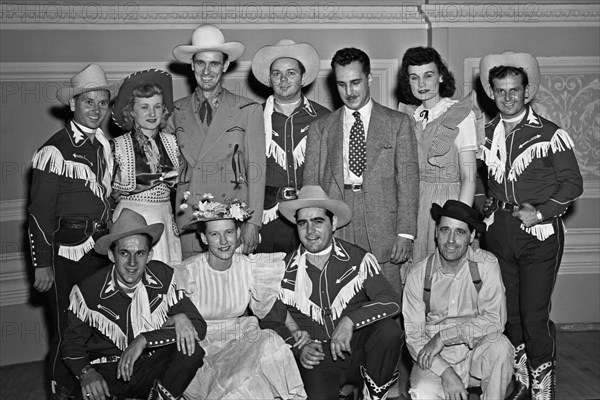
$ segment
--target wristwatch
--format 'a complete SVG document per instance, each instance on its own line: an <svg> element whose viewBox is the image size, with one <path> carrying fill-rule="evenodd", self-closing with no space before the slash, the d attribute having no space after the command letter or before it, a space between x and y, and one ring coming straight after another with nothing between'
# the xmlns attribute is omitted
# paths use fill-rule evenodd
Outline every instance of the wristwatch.
<svg viewBox="0 0 600 400"><path fill-rule="evenodd" d="M540 211L536 211L536 216L539 222L543 222L543 216L541 212Z"/></svg>

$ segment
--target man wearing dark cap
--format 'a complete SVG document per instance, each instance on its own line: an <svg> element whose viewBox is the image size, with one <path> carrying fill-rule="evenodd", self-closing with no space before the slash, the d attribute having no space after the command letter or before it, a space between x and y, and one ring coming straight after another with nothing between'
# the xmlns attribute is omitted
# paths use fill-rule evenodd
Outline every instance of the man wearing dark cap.
<svg viewBox="0 0 600 400"><path fill-rule="evenodd" d="M505 292L497 259L487 251L470 247L476 231L482 232L485 226L474 209L456 200L448 200L443 207L433 203L432 215L436 223L435 235L437 243L436 252L413 267L408 274L403 296L403 311L406 333L406 342L414 362L410 380L411 388L409 392L414 400L435 398L468 399L466 388L472 386L481 386L485 399L503 399L513 374L512 364L514 349L509 340L502 334L506 320L506 305Z"/></svg>
<svg viewBox="0 0 600 400"><path fill-rule="evenodd" d="M81 398L95 400L131 398L170 399L179 398L193 378L197 370L203 363L204 351L197 342L206 335L206 323L190 300L175 286L172 268L159 261L152 261L152 248L159 240L164 228L162 223L147 225L143 216L125 207L107 235L98 240L94 248L99 253L108 255L113 264L88 277L74 286L71 292L67 326L62 347L63 361L81 383Z"/></svg>

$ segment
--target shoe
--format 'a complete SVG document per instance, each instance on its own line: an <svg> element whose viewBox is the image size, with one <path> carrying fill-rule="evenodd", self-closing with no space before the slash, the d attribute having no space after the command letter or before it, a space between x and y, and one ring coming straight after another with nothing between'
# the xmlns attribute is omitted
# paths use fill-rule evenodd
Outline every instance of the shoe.
<svg viewBox="0 0 600 400"><path fill-rule="evenodd" d="M177 398L172 395L157 379L154 383L154 385L149 394L148 400L177 400Z"/></svg>
<svg viewBox="0 0 600 400"><path fill-rule="evenodd" d="M371 378L368 374L365 368L361 364L360 369L361 375L364 381L362 396L360 398L363 400L383 400L387 399L389 390L399 378L399 371L395 370L393 374L391 379L386 383L379 387Z"/></svg>
<svg viewBox="0 0 600 400"><path fill-rule="evenodd" d="M531 386L532 400L554 400L556 392L556 380L554 362L547 362L532 370L532 384Z"/></svg>
<svg viewBox="0 0 600 400"><path fill-rule="evenodd" d="M523 343L516 347L515 352L514 364L515 372L513 383L513 391L505 400L530 400L530 382L529 371L526 352L524 343Z"/></svg>

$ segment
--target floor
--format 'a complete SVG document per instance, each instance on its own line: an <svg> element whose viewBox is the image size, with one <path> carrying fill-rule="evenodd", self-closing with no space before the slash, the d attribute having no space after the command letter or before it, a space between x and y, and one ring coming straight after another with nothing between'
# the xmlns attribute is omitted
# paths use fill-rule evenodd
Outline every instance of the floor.
<svg viewBox="0 0 600 400"><path fill-rule="evenodd" d="M559 331L557 339L558 349L557 376L557 399L571 400L582 399L600 399L600 331L571 332ZM49 398L44 389L45 384L43 361L0 367L0 400L45 400ZM471 396L471 400L475 397Z"/></svg>

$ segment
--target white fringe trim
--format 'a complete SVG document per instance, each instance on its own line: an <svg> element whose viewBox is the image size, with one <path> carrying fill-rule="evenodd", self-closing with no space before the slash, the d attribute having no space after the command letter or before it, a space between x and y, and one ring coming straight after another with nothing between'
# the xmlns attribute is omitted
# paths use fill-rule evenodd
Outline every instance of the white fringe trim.
<svg viewBox="0 0 600 400"><path fill-rule="evenodd" d="M170 283L169 288L166 294L165 294L161 303L152 313L151 316L150 326L154 329L160 329L168 317L167 313L168 313L169 308L176 304L179 300L178 292L173 278Z"/></svg>
<svg viewBox="0 0 600 400"><path fill-rule="evenodd" d="M322 325L324 324L322 311L321 307L320 307L308 299L299 304L295 301L295 292L288 289L282 289L279 295L279 299L285 304L295 307L301 312L305 315L309 316L313 320L318 323Z"/></svg>
<svg viewBox="0 0 600 400"><path fill-rule="evenodd" d="M296 168L304 164L305 159L305 155L306 143L307 136L304 136L299 143L295 148L293 152L295 166Z"/></svg>
<svg viewBox="0 0 600 400"><path fill-rule="evenodd" d="M536 237L538 240L543 241L554 234L555 232L554 228L552 224L539 224L528 228L521 224L521 229L530 234Z"/></svg>
<svg viewBox="0 0 600 400"><path fill-rule="evenodd" d="M59 150L54 146L45 146L34 154L32 161L34 168L45 171L49 164L48 172L74 179L81 179L86 181L86 184L94 194L96 196L103 199L103 194L102 187L97 181L97 177L90 167L84 164L72 161L66 161Z"/></svg>
<svg viewBox="0 0 600 400"><path fill-rule="evenodd" d="M367 253L361 262L357 276L345 285L338 293L331 305L332 317L334 320L340 317L348 303L362 287L365 280L368 276L372 276L379 273L379 264L374 255Z"/></svg>
<svg viewBox="0 0 600 400"><path fill-rule="evenodd" d="M59 245L58 255L73 261L78 261L89 251L94 248L95 242L91 235L86 241L81 244L74 246Z"/></svg>
<svg viewBox="0 0 600 400"><path fill-rule="evenodd" d="M286 155L284 150L274 141L270 139L267 149L266 154L267 158L272 156L275 161L279 165L285 170L287 170L286 161Z"/></svg>
<svg viewBox="0 0 600 400"><path fill-rule="evenodd" d="M127 347L127 337L122 331L120 327L115 323L111 321L104 315L97 311L90 310L85 302L83 295L76 284L71 291L69 310L73 312L82 322L87 322L111 340L120 350L124 351Z"/></svg>
<svg viewBox="0 0 600 400"><path fill-rule="evenodd" d="M262 222L263 226L274 220L278 218L278 217L277 213L279 204L278 202L275 206L267 210L264 210L263 213L262 218Z"/></svg>
<svg viewBox="0 0 600 400"><path fill-rule="evenodd" d="M534 158L539 158L546 157L550 148L554 154L555 153L573 148L574 144L567 132L562 129L558 129L549 142L536 143L530 146L521 153L514 161L508 176L508 181L516 181L518 176L526 169Z"/></svg>

